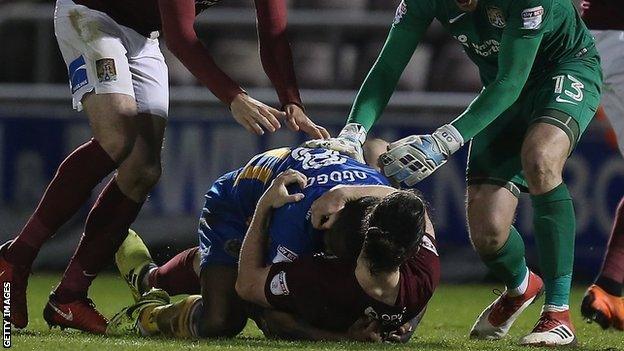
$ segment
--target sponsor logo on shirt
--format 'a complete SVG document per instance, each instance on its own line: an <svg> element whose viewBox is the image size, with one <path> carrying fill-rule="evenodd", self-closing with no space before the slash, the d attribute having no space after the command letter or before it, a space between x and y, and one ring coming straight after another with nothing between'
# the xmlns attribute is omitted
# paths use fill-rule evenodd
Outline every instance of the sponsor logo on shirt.
<svg viewBox="0 0 624 351"><path fill-rule="evenodd" d="M465 48L471 49L477 54L483 57L487 57L494 54L498 54L500 47L500 42L494 39L485 40L483 43L479 44L469 41L468 37L464 33L453 37L458 40Z"/></svg>
<svg viewBox="0 0 624 351"><path fill-rule="evenodd" d="M81 55L69 64L68 69L69 73L70 81L71 92L74 93L84 86L88 84L88 79L86 67L86 63L84 57Z"/></svg>
<svg viewBox="0 0 624 351"><path fill-rule="evenodd" d="M369 317L382 323L382 325L386 325L391 324L403 322L404 314L406 311L406 307L402 308L401 312L392 314L384 313L378 313L371 305L365 309L364 314Z"/></svg>
<svg viewBox="0 0 624 351"><path fill-rule="evenodd" d="M397 24L400 23L400 22L407 11L407 5L405 2L405 0L403 0L399 5L397 8L394 19L393 24Z"/></svg>
<svg viewBox="0 0 624 351"><path fill-rule="evenodd" d="M270 284L270 290L273 295L277 296L288 295L290 294L286 281L286 273L283 271L281 271L273 277Z"/></svg>
<svg viewBox="0 0 624 351"><path fill-rule="evenodd" d="M541 26L543 19L544 10L542 6L537 7L529 8L522 11L521 16L523 23L522 29L537 29Z"/></svg>
<svg viewBox="0 0 624 351"><path fill-rule="evenodd" d="M97 75L99 82L109 82L117 80L117 76L115 63L114 59L110 58L103 58L96 61L96 69Z"/></svg>
<svg viewBox="0 0 624 351"><path fill-rule="evenodd" d="M506 25L505 19L503 15L503 11L498 7L494 6L487 6L486 10L488 18L489 21L492 26L499 28L504 28Z"/></svg>
<svg viewBox="0 0 624 351"><path fill-rule="evenodd" d="M295 261L298 257L298 255L294 252L286 247L281 245L279 245L277 249L277 254L273 261L274 263L283 262L291 262Z"/></svg>

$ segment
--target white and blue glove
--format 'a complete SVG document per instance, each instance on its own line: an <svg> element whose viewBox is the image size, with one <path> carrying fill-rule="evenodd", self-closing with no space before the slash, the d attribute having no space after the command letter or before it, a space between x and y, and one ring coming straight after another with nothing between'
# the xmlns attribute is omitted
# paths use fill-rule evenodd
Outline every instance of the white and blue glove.
<svg viewBox="0 0 624 351"><path fill-rule="evenodd" d="M380 156L380 161L385 175L403 187L410 187L426 178L446 162L451 155L463 146L464 142L463 138L456 128L449 124L439 127L432 135L413 135L397 141L393 143L388 147L388 151Z"/></svg>
<svg viewBox="0 0 624 351"><path fill-rule="evenodd" d="M362 125L355 123L348 123L336 138L322 139L315 139L304 142L301 146L308 148L323 148L336 151L352 158L361 163L365 163L363 155L363 150L362 146L366 139L366 130Z"/></svg>

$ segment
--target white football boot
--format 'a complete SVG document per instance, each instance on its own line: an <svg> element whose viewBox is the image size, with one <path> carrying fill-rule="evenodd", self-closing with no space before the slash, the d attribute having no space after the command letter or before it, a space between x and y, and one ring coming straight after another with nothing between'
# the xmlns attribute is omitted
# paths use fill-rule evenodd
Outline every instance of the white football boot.
<svg viewBox="0 0 624 351"><path fill-rule="evenodd" d="M544 306L541 316L531 333L520 339L520 344L524 346L573 346L577 344L574 328L570 318L570 313L567 307L563 309L552 306Z"/></svg>

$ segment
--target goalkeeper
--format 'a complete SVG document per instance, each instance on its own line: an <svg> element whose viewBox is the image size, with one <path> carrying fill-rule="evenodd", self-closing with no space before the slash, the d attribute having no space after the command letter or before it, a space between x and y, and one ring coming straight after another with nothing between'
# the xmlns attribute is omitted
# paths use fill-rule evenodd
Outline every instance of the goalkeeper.
<svg viewBox="0 0 624 351"><path fill-rule="evenodd" d="M478 67L484 88L479 95L459 117L428 135L411 136L393 143L380 158L385 174L400 184L411 186L431 174L465 143L471 141L467 174L468 191L467 216L472 243L485 264L506 286L506 291L479 315L471 331L472 338L501 339L522 311L545 290L545 302L540 319L532 331L520 340L522 345L569 345L577 342L568 307L574 254L575 216L571 197L562 178L564 164L595 113L599 102L602 77L599 58L592 37L569 0L402 0L385 45L359 91L346 125L337 139L315 143L357 153L369 129L376 123L386 105L402 72L433 19L437 19L463 47L467 55ZM523 238L512 225L520 192L529 192L534 212L533 224L543 280L526 268Z"/></svg>

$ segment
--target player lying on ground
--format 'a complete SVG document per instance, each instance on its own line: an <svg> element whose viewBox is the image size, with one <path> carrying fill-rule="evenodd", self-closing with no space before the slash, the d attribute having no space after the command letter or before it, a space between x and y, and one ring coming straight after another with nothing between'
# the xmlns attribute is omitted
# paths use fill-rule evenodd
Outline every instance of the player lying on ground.
<svg viewBox="0 0 624 351"><path fill-rule="evenodd" d="M596 46L601 56L601 64L603 68L604 86L601 103L605 113L616 135L620 151L624 156L624 7L622 3L616 1L584 0L581 5L583 18L592 32L596 41ZM616 211L615 218L603 264L594 284L589 288L582 302L581 312L589 321L594 320L604 329L611 327L620 330L624 330L624 300L622 296L622 286L624 282L624 196L620 201Z"/></svg>
<svg viewBox="0 0 624 351"><path fill-rule="evenodd" d="M426 224L426 207L421 198L412 191L398 191L387 187L387 195L376 204L363 223L363 236L359 238L361 247L350 259L322 256L308 256L295 261L268 264L264 258L273 212L285 205L299 201L305 196L288 185L298 184L303 188L307 181L306 176L296 171L288 171L275 181L259 201L252 221L242 246L236 290L243 299L259 306L285 312L304 320L313 328L322 328L320 340L349 340L344 333L363 313L380 326L369 326L375 332L367 341L380 341L400 329L402 324L417 317L423 312L439 278L439 263L432 236L425 236L426 227L431 233L432 227Z"/></svg>
<svg viewBox="0 0 624 351"><path fill-rule="evenodd" d="M236 183L236 174L251 174L252 169L266 176L265 182L272 179L269 161L277 161L273 151L255 158L243 169L226 175L216 182L208 193L206 206L200 219L201 265L201 289L204 300L198 334L202 336L235 336L244 327L248 316L244 303L239 299L234 290L239 249L251 215L259 198L258 191L263 192L267 184L258 179L242 179ZM353 245L346 244L338 236L357 237L346 233L359 232L363 211L370 200L353 203L345 207L346 216L334 226L335 230L323 233L313 229L307 214L313 200L321 194L328 192L328 198L332 199L330 209L336 211L344 206L345 194L353 187L330 188L338 184L368 181L383 184L385 180L380 181L371 169L341 155L337 159L325 158L326 164L315 170L313 165L320 165L310 157L306 158L307 169L298 162L292 162L294 157L300 158L300 152L296 149L291 157L272 165L280 170L279 163L299 169L311 176L315 177L305 189L306 199L281 209L273 215L271 253L266 259L274 262L294 259L303 253L320 252L323 240L335 248L334 253L347 251L354 252ZM172 294L197 294L200 289L194 265L197 260L197 249L190 249L180 254L162 267L155 268L147 250L140 240L134 240L128 237L118 252L117 259L120 270L135 292L135 297L155 286L163 289ZM367 195L375 195L375 190L369 186L359 187L357 194L347 195L353 197L360 196L363 189ZM108 328L115 332L124 328L122 321L117 320ZM314 206L326 214L324 200ZM314 247L310 248L307 241L316 236ZM339 173L347 175L341 182L336 181ZM428 297L420 296L420 303L426 304ZM241 214L240 210L250 208L252 212ZM136 319L138 312L133 314L134 307L129 314ZM355 170L359 176L353 177L348 176ZM436 277L437 266L430 267ZM199 301L190 300L189 308ZM377 142L381 149L385 149L385 144ZM324 151L312 153L322 157ZM162 333L173 335L163 328ZM172 334L178 336L186 336L190 334ZM185 306L173 306L176 310ZM387 188L382 188L383 193L387 193Z"/></svg>
<svg viewBox="0 0 624 351"><path fill-rule="evenodd" d="M508 288L479 316L470 333L472 338L497 339L504 337L521 312L545 290L545 302L540 319L532 331L519 341L524 345L568 345L577 342L569 311L569 297L574 255L575 218L572 200L561 175L567 158L596 112L602 83L600 61L591 35L583 23L570 0L402 0L384 48L360 89L348 120L338 140L319 144L340 149L350 148L356 152L366 133L381 115L405 67L433 19L437 19L463 47L467 55L478 67L484 88L479 95L459 117L428 135L411 136L391 144L388 152L381 157L385 174L404 185L413 185L438 169L467 141L472 140L469 154L467 216L472 243L485 264ZM534 211L533 225L544 281L526 268L523 238L512 225L520 191L529 191Z"/></svg>
<svg viewBox="0 0 624 351"><path fill-rule="evenodd" d="M235 120L251 132L260 134L280 128L279 119L285 120L290 129L304 131L315 137L329 137L327 131L311 122L303 111L295 77L290 49L286 35L286 0L255 0L262 65L277 91L283 111L268 106L252 98L216 65L207 49L198 38L193 27L196 14L215 4L219 0L57 0L54 17L55 32L60 50L67 65L74 108L86 111L94 138L78 148L63 161L34 213L14 241L0 248L0 271L4 272L1 281L11 283L11 323L18 328L25 328L28 322L26 299L27 281L31 266L41 247L90 197L92 189L112 172L117 171L94 205L87 218L83 237L60 283L54 290L44 310L44 318L49 325L75 328L96 333L103 333L107 323L87 297L88 288L95 277L107 263L126 236L128 228L137 216L148 193L158 181L161 171L160 155L168 111L168 80L167 67L159 47L158 35L162 32L168 47L195 76L229 107Z"/></svg>

